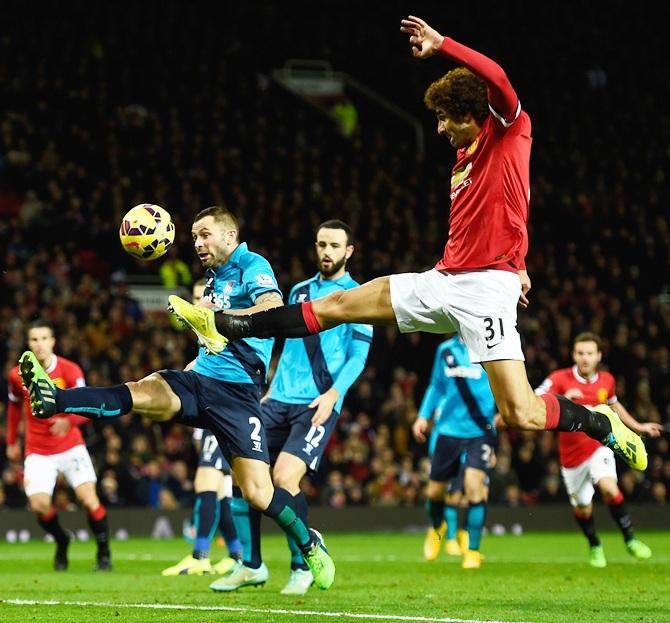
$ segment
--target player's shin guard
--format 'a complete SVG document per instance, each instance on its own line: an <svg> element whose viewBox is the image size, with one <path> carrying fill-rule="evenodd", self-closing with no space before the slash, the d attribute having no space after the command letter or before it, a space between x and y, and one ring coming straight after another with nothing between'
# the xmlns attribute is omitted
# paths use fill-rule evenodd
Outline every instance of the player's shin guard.
<svg viewBox="0 0 670 623"><path fill-rule="evenodd" d="M275 487L273 497L268 507L263 513L275 520L285 533L296 541L303 553L308 553L314 544L313 538L304 522L300 519L296 512L294 498L289 492L281 488Z"/></svg>
<svg viewBox="0 0 670 623"><path fill-rule="evenodd" d="M592 512L587 516L575 512L575 518L587 539L589 543L590 547L595 547L600 546L601 542L596 532L595 524Z"/></svg>
<svg viewBox="0 0 670 623"><path fill-rule="evenodd" d="M545 394L539 397L546 403L546 420L545 429L569 432L582 432L595 439L602 442L612 431L612 427L608 419L601 414L569 400L563 396L552 394Z"/></svg>
<svg viewBox="0 0 670 623"><path fill-rule="evenodd" d="M93 419L104 417L117 417L128 413L132 410L133 402L130 391L125 384L102 388L88 387L74 388L65 390L57 389L56 400L56 407L58 412L65 413L72 413Z"/></svg>
<svg viewBox="0 0 670 623"><path fill-rule="evenodd" d="M196 537L193 552L193 558L198 559L205 559L209 557L210 545L219 522L219 505L216 492L212 491L205 491L198 494L196 500L194 507L194 522L196 529Z"/></svg>
<svg viewBox="0 0 670 623"><path fill-rule="evenodd" d="M426 509L431 521L432 526L436 530L440 528L443 522L443 518L445 505L443 500L434 500L426 499Z"/></svg>
<svg viewBox="0 0 670 623"><path fill-rule="evenodd" d="M106 508L101 504L94 510L89 512L87 516L88 522L97 544L97 556L98 560L106 559L110 559L109 536L109 529Z"/></svg>
<svg viewBox="0 0 670 623"><path fill-rule="evenodd" d="M233 519L231 507L231 500L227 497L223 497L219 502L220 509L219 518L219 528L228 549L230 558L241 560L243 557L241 540L239 540Z"/></svg>
<svg viewBox="0 0 670 623"><path fill-rule="evenodd" d="M233 315L222 313L215 313L216 330L231 341L247 337L267 338L272 337L295 338L305 337L317 332L321 329L312 308L312 302L288 305L258 312L251 315Z"/></svg>
<svg viewBox="0 0 670 623"><path fill-rule="evenodd" d="M458 507L450 504L445 504L444 517L447 525L446 536L447 540L452 540L456 539L457 532L458 528Z"/></svg>
<svg viewBox="0 0 670 623"><path fill-rule="evenodd" d="M469 550L479 550L480 546L482 532L486 514L486 502L470 503L467 513L466 525L469 539Z"/></svg>
<svg viewBox="0 0 670 623"><path fill-rule="evenodd" d="M621 531L625 541L628 542L634 539L635 537L632 525L632 520L628 511L627 506L624 500L623 494L619 491L618 494L608 500L607 503L612 517Z"/></svg>
<svg viewBox="0 0 670 623"><path fill-rule="evenodd" d="M239 487L233 486L233 496L230 502L230 505L233 521L237 535L242 547L242 556L243 560L250 560L251 556L251 535L249 519L249 512L250 508L247 502L243 498Z"/></svg>
<svg viewBox="0 0 670 623"><path fill-rule="evenodd" d="M69 543L69 537L60 524L56 508L52 507L43 515L37 515L38 522L45 532L53 537L56 543L61 545Z"/></svg>

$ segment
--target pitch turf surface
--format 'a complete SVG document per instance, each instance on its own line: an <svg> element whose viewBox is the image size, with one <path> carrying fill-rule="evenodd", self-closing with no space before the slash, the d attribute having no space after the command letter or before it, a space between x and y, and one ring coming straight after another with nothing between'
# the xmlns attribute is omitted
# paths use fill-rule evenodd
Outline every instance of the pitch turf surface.
<svg viewBox="0 0 670 623"><path fill-rule="evenodd" d="M160 570L177 561L190 550L183 540L156 541L139 539L113 543L114 572L92 573L93 543L75 543L71 546L70 571L58 574L50 568L54 545L36 542L0 546L0 622L48 621L73 623L94 621L151 622L245 622L414 621L563 623L613 621L670 622L670 533L640 533L655 553L651 561L637 562L626 552L618 534L603 534L609 567L595 570L587 565L585 540L576 533L527 534L523 536L485 537L483 551L487 557L481 570L462 571L458 560L442 556L430 564L421 560L422 534L367 534L327 535L327 544L337 563L336 583L328 592L312 588L304 598L286 597L279 594L287 576L288 552L282 538L272 535L263 540L264 556L270 570L270 579L264 587L247 589L229 594L214 593L207 588L213 577L160 577ZM214 558L223 555L223 548L215 547Z"/></svg>

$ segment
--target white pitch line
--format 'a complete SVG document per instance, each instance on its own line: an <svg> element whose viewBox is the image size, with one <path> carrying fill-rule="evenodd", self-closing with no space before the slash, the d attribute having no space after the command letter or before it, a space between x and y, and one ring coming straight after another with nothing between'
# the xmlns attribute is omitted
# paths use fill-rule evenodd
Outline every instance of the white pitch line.
<svg viewBox="0 0 670 623"><path fill-rule="evenodd" d="M21 606L33 606L37 605L50 606L106 607L148 609L153 610L179 610L243 612L271 614L330 617L335 618L344 618L431 623L524 623L496 620L466 619L447 617L443 618L402 615L371 614L347 612L332 612L297 610L252 608L219 606L198 606L186 604L163 604L129 603L97 602L46 600L4 599L0 603Z"/></svg>

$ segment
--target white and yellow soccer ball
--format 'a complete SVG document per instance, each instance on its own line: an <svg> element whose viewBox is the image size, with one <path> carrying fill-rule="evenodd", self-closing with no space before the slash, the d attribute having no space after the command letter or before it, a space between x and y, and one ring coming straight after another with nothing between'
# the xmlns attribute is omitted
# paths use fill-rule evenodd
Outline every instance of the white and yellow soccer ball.
<svg viewBox="0 0 670 623"><path fill-rule="evenodd" d="M147 261L157 259L166 253L173 243L175 234L175 227L168 212L160 206L152 204L139 204L128 211L123 218L119 231L121 243L126 252L138 259Z"/></svg>

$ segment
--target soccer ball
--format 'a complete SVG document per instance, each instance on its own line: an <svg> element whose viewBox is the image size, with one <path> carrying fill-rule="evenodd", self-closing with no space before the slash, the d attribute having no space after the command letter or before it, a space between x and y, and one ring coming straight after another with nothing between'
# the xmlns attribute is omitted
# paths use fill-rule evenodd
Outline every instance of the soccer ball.
<svg viewBox="0 0 670 623"><path fill-rule="evenodd" d="M147 261L156 259L164 255L174 242L175 228L169 213L160 206L151 204L139 204L127 212L123 218L119 231L120 240L125 251L136 258Z"/></svg>

